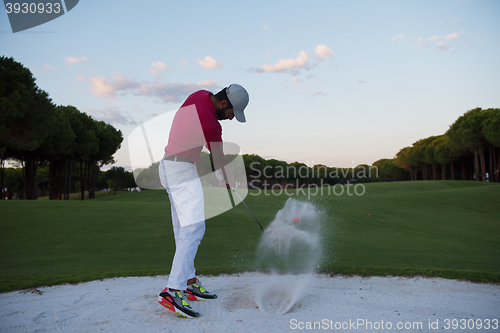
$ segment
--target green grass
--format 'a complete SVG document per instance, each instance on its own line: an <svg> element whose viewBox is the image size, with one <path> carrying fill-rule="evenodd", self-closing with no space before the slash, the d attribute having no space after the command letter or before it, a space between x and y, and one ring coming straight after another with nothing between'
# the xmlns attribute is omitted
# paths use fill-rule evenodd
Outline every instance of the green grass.
<svg viewBox="0 0 500 333"><path fill-rule="evenodd" d="M363 196L334 195L325 188L322 196L311 196L310 200L326 213L322 228L323 257L318 271L340 274L377 275L418 275L465 279L481 282L500 282L500 184L452 181L377 183L366 184L366 192ZM79 282L111 277L168 274L175 247L170 219L170 206L165 191L153 190L102 196L94 200L78 201L0 201L0 291L18 290L36 286ZM244 207L240 205L234 209L207 221L207 229L196 259L197 273L211 275L255 270L255 250L262 232ZM283 206L288 196L269 192L252 193L244 200L265 227ZM304 199L304 192L299 191L295 197Z"/></svg>
<svg viewBox="0 0 500 333"><path fill-rule="evenodd" d="M328 260L323 264L322 270L348 274L385 275L417 275L438 276L450 278L462 278L474 281L500 282L500 208L498 204L500 197L500 184L467 182L435 181L424 182L374 183L367 186L365 195L360 197L343 197L332 202L328 210L333 226L325 228Z"/></svg>

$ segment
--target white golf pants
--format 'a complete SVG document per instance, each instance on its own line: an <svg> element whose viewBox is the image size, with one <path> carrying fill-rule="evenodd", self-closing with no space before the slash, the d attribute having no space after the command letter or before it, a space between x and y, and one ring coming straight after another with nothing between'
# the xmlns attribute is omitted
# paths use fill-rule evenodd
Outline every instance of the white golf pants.
<svg viewBox="0 0 500 333"><path fill-rule="evenodd" d="M159 166L159 174L162 185L166 188L171 204L172 221L176 248L171 270L168 280L167 287L172 289L185 290L187 286L188 279L196 277L196 271L194 265L194 260L200 243L205 231L204 202L202 186L196 170L196 166L191 163L162 160Z"/></svg>

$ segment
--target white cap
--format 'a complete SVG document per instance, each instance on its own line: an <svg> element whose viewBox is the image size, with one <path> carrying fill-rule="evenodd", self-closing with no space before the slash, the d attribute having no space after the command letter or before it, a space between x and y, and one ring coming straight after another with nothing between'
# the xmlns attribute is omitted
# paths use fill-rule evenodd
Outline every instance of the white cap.
<svg viewBox="0 0 500 333"><path fill-rule="evenodd" d="M229 100L233 107L235 118L240 122L246 122L245 116L243 112L249 102L249 96L247 91L240 85L236 84L232 84L226 88L226 93Z"/></svg>

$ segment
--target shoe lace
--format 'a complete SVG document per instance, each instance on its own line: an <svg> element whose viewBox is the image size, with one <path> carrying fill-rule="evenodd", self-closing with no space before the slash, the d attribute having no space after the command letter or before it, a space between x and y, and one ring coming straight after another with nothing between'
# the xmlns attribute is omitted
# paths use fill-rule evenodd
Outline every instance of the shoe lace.
<svg viewBox="0 0 500 333"><path fill-rule="evenodd" d="M190 304L185 297L185 292L183 291L177 291L176 293L179 298L180 298L181 302L182 305L185 306L190 307Z"/></svg>
<svg viewBox="0 0 500 333"><path fill-rule="evenodd" d="M207 292L207 290L202 286L200 281L198 279L194 282L196 283L193 283L193 287L199 288L200 292L203 293Z"/></svg>

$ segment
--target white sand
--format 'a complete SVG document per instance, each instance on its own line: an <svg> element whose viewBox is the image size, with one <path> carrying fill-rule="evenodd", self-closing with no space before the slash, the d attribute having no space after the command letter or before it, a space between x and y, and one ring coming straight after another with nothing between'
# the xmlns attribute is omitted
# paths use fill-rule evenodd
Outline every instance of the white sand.
<svg viewBox="0 0 500 333"><path fill-rule="evenodd" d="M269 284L270 276L258 273L247 273L238 275L200 278L204 286L220 295L216 301L191 302L194 309L203 315L197 319L184 319L156 303L156 295L166 285L166 276L118 278L79 284L39 288L40 293L25 291L0 294L0 332L172 332L176 331L197 332L287 332L292 330L311 331L316 323L316 330L334 332L469 332L478 330L462 329L445 329L445 319L474 319L476 324L481 320L484 326L486 319L500 319L500 286L434 278L430 279L421 278L375 277L368 278L316 275L310 279L297 303L284 315L264 314L257 306L255 299L255 289ZM413 325L414 321L422 323L422 329L398 329L396 325ZM371 322L372 328L366 325L354 326L358 319ZM277 301L270 292L264 302L270 304ZM498 332L500 328L491 321L489 332ZM434 323L439 320L438 329L429 329L429 321ZM392 325L392 330L387 330L388 322Z"/></svg>

